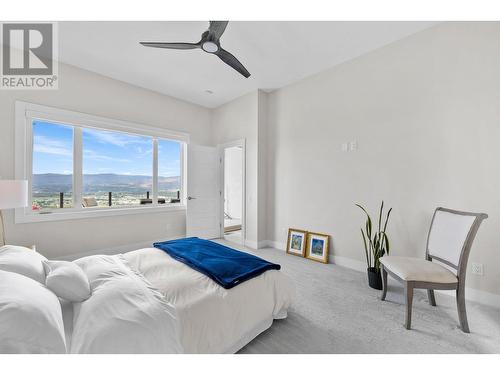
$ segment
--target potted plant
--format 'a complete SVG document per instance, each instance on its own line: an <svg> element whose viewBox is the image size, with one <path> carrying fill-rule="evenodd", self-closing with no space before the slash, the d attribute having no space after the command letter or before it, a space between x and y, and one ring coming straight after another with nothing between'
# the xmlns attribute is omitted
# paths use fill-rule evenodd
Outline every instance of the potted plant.
<svg viewBox="0 0 500 375"><path fill-rule="evenodd" d="M382 290L382 280L380 270L380 258L386 254L389 254L390 244L386 231L389 218L392 208L389 209L386 215L384 224L382 225L384 202L382 201L378 217L378 224L376 230L372 225L372 220L366 209L358 203L356 206L363 210L367 217L364 230L362 227L361 230L367 263L367 267L369 286L375 289Z"/></svg>

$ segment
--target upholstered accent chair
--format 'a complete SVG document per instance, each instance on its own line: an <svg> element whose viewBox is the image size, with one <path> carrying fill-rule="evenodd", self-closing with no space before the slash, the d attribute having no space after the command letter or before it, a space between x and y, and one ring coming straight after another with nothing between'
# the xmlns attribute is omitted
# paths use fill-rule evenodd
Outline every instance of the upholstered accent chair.
<svg viewBox="0 0 500 375"><path fill-rule="evenodd" d="M432 306L436 306L434 290L456 290L457 307L461 328L466 334L470 332L467 319L465 300L465 282L468 257L476 234L481 223L489 215L482 213L463 212L439 207L434 212L427 240L425 259L407 257L385 256L380 259L383 285L381 300L385 300L387 292L387 278L388 274L398 281L404 284L404 290L406 307L405 322L406 329L411 329L411 317L413 294L413 289L427 289L429 302Z"/></svg>

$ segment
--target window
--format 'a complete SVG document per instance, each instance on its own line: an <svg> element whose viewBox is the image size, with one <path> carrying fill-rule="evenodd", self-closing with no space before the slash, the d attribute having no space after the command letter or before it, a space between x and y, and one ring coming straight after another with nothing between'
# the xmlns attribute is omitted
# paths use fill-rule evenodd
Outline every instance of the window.
<svg viewBox="0 0 500 375"><path fill-rule="evenodd" d="M180 202L181 170L180 158L181 152L180 143L168 140L158 140L158 193L159 201L164 200L164 201L173 203Z"/></svg>
<svg viewBox="0 0 500 375"><path fill-rule="evenodd" d="M95 203L99 206L131 206L152 203L149 199L152 193L153 173L153 138L93 129L83 129L82 135L83 141L83 199L87 206L91 206Z"/></svg>
<svg viewBox="0 0 500 375"><path fill-rule="evenodd" d="M32 209L36 211L46 209L67 208L71 208L73 204L72 194L73 190L73 128L71 127L44 121L34 120L32 124L33 128L33 167L32 190Z"/></svg>
<svg viewBox="0 0 500 375"><path fill-rule="evenodd" d="M185 145L189 139L186 134L72 112L21 102L16 102L16 126L20 126L16 134L16 149L26 149L25 155L16 154L16 178L28 179L30 188L32 206L25 209L16 210L16 222L42 221L140 212L146 209L184 209L183 190L183 176Z"/></svg>

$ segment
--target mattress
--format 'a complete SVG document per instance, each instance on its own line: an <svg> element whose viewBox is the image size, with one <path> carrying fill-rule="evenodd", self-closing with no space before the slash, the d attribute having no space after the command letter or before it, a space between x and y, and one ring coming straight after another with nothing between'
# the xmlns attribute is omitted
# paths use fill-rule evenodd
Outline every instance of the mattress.
<svg viewBox="0 0 500 375"><path fill-rule="evenodd" d="M64 323L68 348L71 353L235 353L272 325L274 319L285 319L294 294L294 287L288 276L277 270L270 270L231 289L224 289L206 276L175 260L163 251L153 248L146 248L114 256L90 256L76 261L88 275L94 294L87 300L78 304L62 303Z"/></svg>
<svg viewBox="0 0 500 375"><path fill-rule="evenodd" d="M152 248L147 248L123 254L130 266L140 272L162 295L167 303L172 304L175 308L179 322L180 333L179 338L181 346L186 353L235 353L259 334L271 326L273 319L285 319L294 293L293 283L282 271L270 270L231 289L224 289L206 276L175 260L163 251Z"/></svg>

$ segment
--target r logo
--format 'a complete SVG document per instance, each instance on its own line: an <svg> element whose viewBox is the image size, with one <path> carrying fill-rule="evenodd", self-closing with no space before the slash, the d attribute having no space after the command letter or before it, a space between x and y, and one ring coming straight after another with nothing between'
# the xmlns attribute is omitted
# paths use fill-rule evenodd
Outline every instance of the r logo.
<svg viewBox="0 0 500 375"><path fill-rule="evenodd" d="M53 25L49 23L5 23L2 26L2 40L3 50L2 73L4 76L13 75L21 76L26 75L53 75Z"/></svg>

